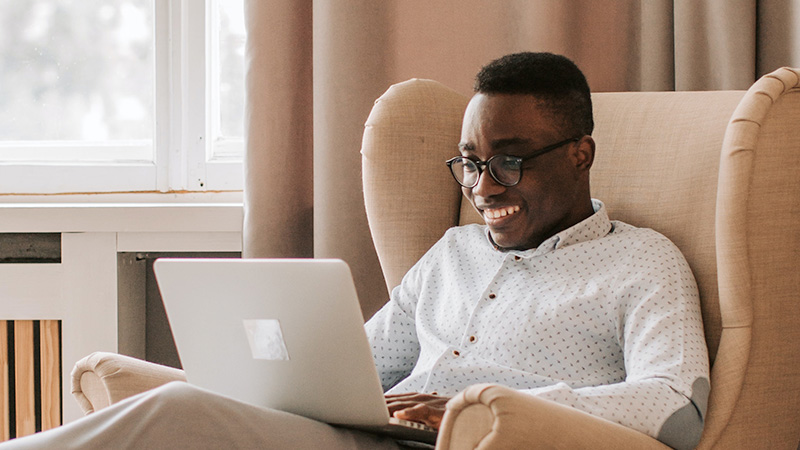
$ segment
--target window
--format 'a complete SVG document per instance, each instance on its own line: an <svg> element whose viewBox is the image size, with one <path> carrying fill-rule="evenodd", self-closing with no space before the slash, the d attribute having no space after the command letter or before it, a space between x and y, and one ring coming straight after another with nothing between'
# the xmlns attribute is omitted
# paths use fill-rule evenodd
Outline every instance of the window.
<svg viewBox="0 0 800 450"><path fill-rule="evenodd" d="M244 24L242 0L80 0L30 0L0 4L0 193L31 193L206 190L239 190L242 185L244 82Z"/></svg>
<svg viewBox="0 0 800 450"><path fill-rule="evenodd" d="M211 160L241 159L243 151L244 107L244 62L245 32L242 0L237 1L220 1L217 8L212 9L210 54L211 58L210 71L210 84L211 112L209 116L213 121L211 127L212 135Z"/></svg>

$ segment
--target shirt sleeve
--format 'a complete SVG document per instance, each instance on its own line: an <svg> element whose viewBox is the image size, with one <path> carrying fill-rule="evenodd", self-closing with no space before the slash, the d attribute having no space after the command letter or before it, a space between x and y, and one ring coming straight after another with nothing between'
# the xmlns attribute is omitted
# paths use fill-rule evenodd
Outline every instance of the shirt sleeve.
<svg viewBox="0 0 800 450"><path fill-rule="evenodd" d="M529 394L567 405L646 433L674 448L694 448L702 433L709 390L708 359L696 285L691 270L678 250L665 238L644 244L635 258L630 258L626 266L621 268L621 279L616 288L619 303L618 338L624 353L626 376L623 382L607 385L573 388L567 383L562 382L549 386L525 390ZM661 258L673 258L675 270L665 272L652 270L664 266Z"/></svg>
<svg viewBox="0 0 800 450"><path fill-rule="evenodd" d="M389 300L365 325L367 336L371 345L376 367L381 380L382 388L386 391L408 376L414 368L418 360L421 348L417 334L415 316L420 289L422 269L435 251L435 245L404 276L400 285L393 289Z"/></svg>
<svg viewBox="0 0 800 450"><path fill-rule="evenodd" d="M367 336L371 344L375 363L384 391L389 389L410 374L416 363L419 355L420 347L417 337L413 316L409 315L398 303L395 299L401 289L400 285L393 290L392 297L365 325Z"/></svg>

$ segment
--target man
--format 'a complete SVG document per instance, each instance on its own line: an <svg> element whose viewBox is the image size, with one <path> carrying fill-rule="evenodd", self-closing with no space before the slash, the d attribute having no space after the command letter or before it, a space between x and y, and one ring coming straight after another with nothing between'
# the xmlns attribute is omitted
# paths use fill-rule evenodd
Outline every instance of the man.
<svg viewBox="0 0 800 450"><path fill-rule="evenodd" d="M693 448L701 434L708 392L708 362L696 287L690 269L674 245L659 233L608 220L603 203L590 199L589 172L595 153L590 92L582 72L564 57L548 54L525 53L506 56L481 69L464 118L460 147L461 155L447 162L465 194L487 225L452 228L408 273L387 304L367 325L379 371L388 393L420 392L387 397L395 417L439 425L447 398L470 385L483 382L498 383L562 403L649 434L676 448Z"/></svg>
<svg viewBox="0 0 800 450"><path fill-rule="evenodd" d="M439 427L447 400L472 383L498 383L594 414L647 433L674 447L692 448L701 434L708 390L708 364L696 287L688 265L675 247L659 233L608 220L603 204L590 197L589 174L595 150L589 88L579 69L568 59L551 54L527 53L506 56L487 65L477 76L476 93L465 110L459 156L447 161L453 176L487 224L452 228L408 273L387 304L365 325L393 416ZM157 446L303 448L398 448L391 440L333 427L297 416L249 406L178 382L127 400L61 428L15 442L21 447L138 447Z"/></svg>

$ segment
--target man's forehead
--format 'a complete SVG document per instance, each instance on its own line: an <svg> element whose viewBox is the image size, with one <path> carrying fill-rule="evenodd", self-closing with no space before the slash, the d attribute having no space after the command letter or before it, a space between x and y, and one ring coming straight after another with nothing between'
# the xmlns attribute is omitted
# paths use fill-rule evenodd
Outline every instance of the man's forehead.
<svg viewBox="0 0 800 450"><path fill-rule="evenodd" d="M472 98L466 109L462 126L461 139L459 150L472 150L476 144L476 140L488 139L482 143L494 148L499 148L517 145L526 145L537 144L540 139L546 143L551 139L550 134L557 133L559 122L548 106L534 96L526 94L491 94L477 93Z"/></svg>
<svg viewBox="0 0 800 450"><path fill-rule="evenodd" d="M522 107L539 109L545 111L549 111L552 102L535 94L519 93L492 93L476 92L468 102L467 111L470 107L475 108L483 108L492 107L496 109L517 108Z"/></svg>

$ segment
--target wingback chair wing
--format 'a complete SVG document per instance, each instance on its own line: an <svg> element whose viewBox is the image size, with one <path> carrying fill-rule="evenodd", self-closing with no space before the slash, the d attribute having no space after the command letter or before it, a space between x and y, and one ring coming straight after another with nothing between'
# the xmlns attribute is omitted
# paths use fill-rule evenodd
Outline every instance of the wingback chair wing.
<svg viewBox="0 0 800 450"><path fill-rule="evenodd" d="M593 196L604 201L612 218L655 229L670 237L687 257L700 289L706 335L712 361L711 388L706 425L699 448L797 448L800 437L800 308L800 124L800 70L783 68L758 80L749 91L638 93L594 93L597 153L591 177ZM480 220L451 178L443 161L455 154L467 97L431 80L411 80L391 87L376 103L366 123L362 149L364 192L369 224L388 287L392 288L412 265L449 227ZM528 396L498 385L474 385L449 402L437 449L559 448L667 448L648 436L565 406ZM73 392L87 413L167 381L184 378L180 372L118 355L93 354L78 363L73 372Z"/></svg>

